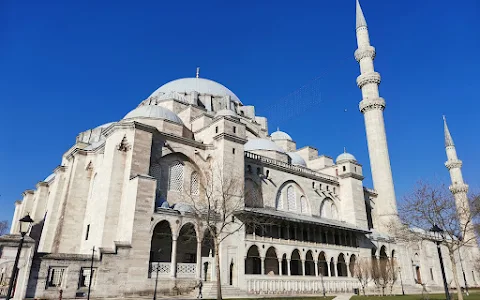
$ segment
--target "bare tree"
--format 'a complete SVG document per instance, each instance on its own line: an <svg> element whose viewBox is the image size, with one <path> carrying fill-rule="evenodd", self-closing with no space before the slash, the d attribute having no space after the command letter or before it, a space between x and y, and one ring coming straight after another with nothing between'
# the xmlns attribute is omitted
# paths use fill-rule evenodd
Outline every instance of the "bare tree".
<svg viewBox="0 0 480 300"><path fill-rule="evenodd" d="M371 259L367 258L361 258L355 261L355 262L353 271L355 276L359 282L361 286L363 295L366 296L365 289L368 284L372 279L372 264Z"/></svg>
<svg viewBox="0 0 480 300"><path fill-rule="evenodd" d="M5 234L8 233L9 225L7 220L3 220L5 221L0 221L0 236Z"/></svg>
<svg viewBox="0 0 480 300"><path fill-rule="evenodd" d="M394 258L392 258L390 262L389 262L387 266L387 270L386 270L389 275L390 278L389 281L390 295L392 295L394 285L395 285L398 279L398 275L397 270L396 263Z"/></svg>
<svg viewBox="0 0 480 300"><path fill-rule="evenodd" d="M217 299L222 300L221 275L221 270L219 254L219 250L223 241L232 235L238 232L247 224L254 226L265 226L267 223L266 219L256 217L252 210L246 213L245 206L245 199L249 193L256 193L259 191L250 191L244 192L244 174L236 175L231 171L215 165L209 160L209 165L203 172L200 182L200 188L199 192L186 192L190 199L190 203L193 209L194 217L199 228L205 228L210 236L213 243L213 254L215 262Z"/></svg>
<svg viewBox="0 0 480 300"><path fill-rule="evenodd" d="M458 299L463 300L457 273L457 267L454 254L460 248L467 245L476 245L476 236L475 231L478 227L479 209L479 195L467 196L463 201L456 201L449 189L444 185L438 185L438 186L423 182L419 182L411 193L404 197L404 201L399 208L399 213L402 224L391 225L397 238L409 241L417 241L419 242L423 240L438 241L447 249L452 267L453 275L453 279L457 288ZM443 231L441 237L435 237L429 230L435 225L439 226Z"/></svg>

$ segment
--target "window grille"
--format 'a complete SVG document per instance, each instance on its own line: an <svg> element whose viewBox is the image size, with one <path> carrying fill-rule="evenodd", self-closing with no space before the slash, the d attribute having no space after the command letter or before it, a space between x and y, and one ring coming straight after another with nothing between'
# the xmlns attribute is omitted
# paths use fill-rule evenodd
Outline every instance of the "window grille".
<svg viewBox="0 0 480 300"><path fill-rule="evenodd" d="M174 191L182 192L183 190L184 169L184 165L177 161L173 163L170 167L169 178L169 190Z"/></svg>
<svg viewBox="0 0 480 300"><path fill-rule="evenodd" d="M288 209L291 211L297 211L296 198L295 190L293 186L289 186L287 189L287 197Z"/></svg>
<svg viewBox="0 0 480 300"><path fill-rule="evenodd" d="M82 268L81 270L80 287L87 287L89 286L90 278L90 268ZM93 269L92 284L93 287L96 272L95 271L97 270Z"/></svg>
<svg viewBox="0 0 480 300"><path fill-rule="evenodd" d="M199 183L198 174L197 172L193 172L191 175L190 187L190 191L191 195L199 195Z"/></svg>
<svg viewBox="0 0 480 300"><path fill-rule="evenodd" d="M47 282L47 286L50 287L60 287L62 286L63 278L66 268L58 267L54 267L56 268L50 268L49 270L49 274Z"/></svg>
<svg viewBox="0 0 480 300"><path fill-rule="evenodd" d="M283 192L279 192L277 196L276 203L276 209L278 210L282 210L284 209L283 200Z"/></svg>
<svg viewBox="0 0 480 300"><path fill-rule="evenodd" d="M308 205L307 200L305 196L301 196L300 200L301 204L301 212L304 213L308 213Z"/></svg>

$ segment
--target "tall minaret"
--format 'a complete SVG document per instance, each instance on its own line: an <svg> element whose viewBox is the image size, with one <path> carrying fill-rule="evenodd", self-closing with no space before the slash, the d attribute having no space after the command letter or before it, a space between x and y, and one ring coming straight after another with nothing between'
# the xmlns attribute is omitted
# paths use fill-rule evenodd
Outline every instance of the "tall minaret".
<svg viewBox="0 0 480 300"><path fill-rule="evenodd" d="M375 72L373 62L376 53L375 48L371 46L369 36L367 24L361 6L357 0L356 5L356 32L358 48L355 52L355 58L360 65L361 74L357 79L357 85L361 89L363 98L359 105L359 109L364 115L369 154L374 187L378 194L375 204L376 228L382 230L387 231L391 221L398 221L398 216L396 199L389 156L383 114L385 107L385 100L380 97L378 86L382 80L379 73Z"/></svg>
<svg viewBox="0 0 480 300"><path fill-rule="evenodd" d="M462 161L458 159L455 146L447 124L445 116L443 116L444 126L445 143L447 158L445 165L449 171L452 183L449 188L454 196L458 214L460 225L462 228L465 239L473 241L474 235L473 226L468 226L468 222L470 219L470 209L467 195L468 189L468 185L464 183L461 169L462 165Z"/></svg>

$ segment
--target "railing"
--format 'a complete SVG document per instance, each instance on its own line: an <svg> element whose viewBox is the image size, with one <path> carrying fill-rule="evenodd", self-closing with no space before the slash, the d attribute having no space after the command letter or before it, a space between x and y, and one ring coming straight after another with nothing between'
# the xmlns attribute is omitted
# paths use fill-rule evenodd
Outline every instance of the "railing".
<svg viewBox="0 0 480 300"><path fill-rule="evenodd" d="M338 181L336 177L329 175L320 173L309 169L304 167L293 165L274 159L270 158L246 151L245 153L245 157L251 159L259 161L265 164L273 165L287 169L296 172L312 176L317 177L337 183Z"/></svg>
<svg viewBox="0 0 480 300"><path fill-rule="evenodd" d="M246 275L247 279L247 291L252 294L320 294L324 291L327 293L353 293L353 288L359 288L358 280L354 279L346 279L324 277L322 282L321 277L313 277L316 279L304 278L291 278L293 277L285 278L278 277L262 278L248 278L253 276Z"/></svg>
<svg viewBox="0 0 480 300"><path fill-rule="evenodd" d="M196 263L177 263L177 277L186 278L191 278L195 277L196 273Z"/></svg>
<svg viewBox="0 0 480 300"><path fill-rule="evenodd" d="M171 274L171 262L151 262L150 265L150 272L149 277L155 277L156 272L158 267L158 273L159 277L169 277ZM177 277L186 278L191 278L195 277L196 273L196 263L177 263L176 270Z"/></svg>

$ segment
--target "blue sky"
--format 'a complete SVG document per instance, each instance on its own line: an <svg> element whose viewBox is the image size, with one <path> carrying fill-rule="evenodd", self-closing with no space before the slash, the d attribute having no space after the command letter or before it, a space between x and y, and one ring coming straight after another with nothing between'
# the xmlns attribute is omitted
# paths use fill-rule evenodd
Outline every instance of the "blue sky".
<svg viewBox="0 0 480 300"><path fill-rule="evenodd" d="M357 107L362 95L354 82L360 71L352 53L355 49L355 0L321 1L247 1L2 1L0 5L0 124L3 136L0 141L0 219L11 219L15 200L21 199L21 193L49 175L61 161L61 155L72 146L78 133L101 124L120 119L162 84L177 78L194 76L196 67L201 66L201 76L220 82L234 91L244 104L256 106L256 112L269 118L270 132L278 126L292 136L299 146L312 145L321 153L336 157L346 147L365 167L365 185L372 186L363 119ZM376 69L382 74L381 94L387 101L385 119L396 192L399 199L420 179L448 180L448 174L443 164L445 160L442 114L446 114L460 158L464 163L464 177L473 189L479 190L479 96L480 3L476 0L451 1L443 0L407 0L397 1L363 0L362 4L369 26L372 44L377 48Z"/></svg>

